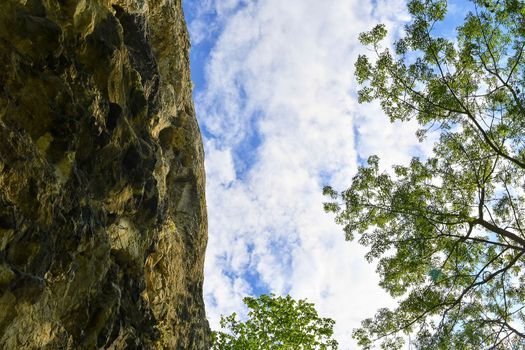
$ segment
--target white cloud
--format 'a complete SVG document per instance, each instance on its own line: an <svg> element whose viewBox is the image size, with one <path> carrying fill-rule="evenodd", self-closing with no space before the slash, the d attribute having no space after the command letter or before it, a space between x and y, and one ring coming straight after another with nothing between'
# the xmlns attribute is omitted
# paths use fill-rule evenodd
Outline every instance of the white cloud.
<svg viewBox="0 0 525 350"><path fill-rule="evenodd" d="M200 41L207 35L217 35L206 69L207 87L196 99L197 113L201 124L211 136L205 140L209 221L209 239L205 271L205 296L208 316L213 328L217 328L219 314L242 313L242 297L256 292L254 275L271 291L279 294L290 292L295 298L306 298L315 303L320 314L336 319L337 335L343 349L356 345L350 338L350 332L363 318L372 316L378 307L392 305L392 301L378 286L374 266L363 260L365 250L356 243L345 243L341 227L335 225L331 216L322 211L322 185L329 183L340 189L346 188L357 167L357 158L379 153L389 164L407 161L417 145L414 125L391 125L376 105L361 106L356 103L353 67L358 54L366 51L357 41L358 34L381 22L398 31L407 18L403 1L368 1L346 0L306 0L202 1L196 20L189 25L193 41ZM204 25L211 12L215 14L215 22ZM360 140L354 139L356 130Z"/></svg>

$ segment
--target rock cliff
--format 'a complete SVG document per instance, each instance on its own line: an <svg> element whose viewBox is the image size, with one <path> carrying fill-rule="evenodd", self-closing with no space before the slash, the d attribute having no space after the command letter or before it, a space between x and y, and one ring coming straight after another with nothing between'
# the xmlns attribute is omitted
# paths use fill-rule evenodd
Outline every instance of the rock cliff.
<svg viewBox="0 0 525 350"><path fill-rule="evenodd" d="M0 349L208 349L210 336L202 298L203 263L207 232L202 144L192 102L188 52L189 43L180 0L1 0L0 5L0 212Z"/></svg>

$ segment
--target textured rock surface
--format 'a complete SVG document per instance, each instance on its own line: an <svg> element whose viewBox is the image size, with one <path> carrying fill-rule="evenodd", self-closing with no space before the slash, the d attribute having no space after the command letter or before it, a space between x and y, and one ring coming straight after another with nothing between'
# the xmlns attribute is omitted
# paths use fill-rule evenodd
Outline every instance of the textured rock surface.
<svg viewBox="0 0 525 350"><path fill-rule="evenodd" d="M188 51L189 41L179 0L1 0L0 5L0 186L0 349L152 349L207 349L209 341L209 330L202 299L203 262L207 236L202 145L191 98Z"/></svg>

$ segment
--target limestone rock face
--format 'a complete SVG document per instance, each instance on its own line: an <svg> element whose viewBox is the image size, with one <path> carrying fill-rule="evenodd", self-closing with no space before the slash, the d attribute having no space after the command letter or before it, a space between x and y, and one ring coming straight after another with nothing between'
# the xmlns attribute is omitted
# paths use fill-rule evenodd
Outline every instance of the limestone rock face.
<svg viewBox="0 0 525 350"><path fill-rule="evenodd" d="M208 349L210 335L202 298L203 264L207 233L202 144L192 101L188 51L189 43L180 0L0 0L0 349Z"/></svg>

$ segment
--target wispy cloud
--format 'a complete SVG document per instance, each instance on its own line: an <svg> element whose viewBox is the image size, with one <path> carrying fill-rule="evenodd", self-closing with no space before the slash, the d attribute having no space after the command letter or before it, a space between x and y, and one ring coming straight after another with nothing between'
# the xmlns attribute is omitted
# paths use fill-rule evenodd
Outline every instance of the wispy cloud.
<svg viewBox="0 0 525 350"><path fill-rule="evenodd" d="M322 186L329 183L340 189L347 187L361 157L379 153L389 164L405 162L417 146L413 126L390 125L377 105L359 106L356 102L356 89L353 77L353 65L358 54L366 51L357 41L357 35L381 21L397 31L407 19L404 1L311 0L203 1L193 6L197 14L189 25L194 44L206 39L214 42L205 70L206 87L200 89L196 101L198 116L205 133L208 208L209 212L209 239L205 271L205 296L208 315L213 327L217 327L219 315L242 311L242 297L264 291L286 293L315 302L320 313L337 320L337 336L345 349L351 345L350 332L364 317L371 316L379 306L392 305L392 300L378 287L374 267L363 260L364 250L355 243L345 243L342 231L322 209Z"/></svg>

